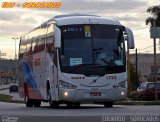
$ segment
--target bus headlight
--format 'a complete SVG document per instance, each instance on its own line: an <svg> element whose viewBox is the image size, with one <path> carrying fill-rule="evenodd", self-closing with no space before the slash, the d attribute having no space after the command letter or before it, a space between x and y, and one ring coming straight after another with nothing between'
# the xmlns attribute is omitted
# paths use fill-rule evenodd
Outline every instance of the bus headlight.
<svg viewBox="0 0 160 122"><path fill-rule="evenodd" d="M74 85L60 80L60 88L69 89L75 89L78 88Z"/></svg>
<svg viewBox="0 0 160 122"><path fill-rule="evenodd" d="M115 85L113 85L113 88L127 88L127 82L125 81L123 81Z"/></svg>

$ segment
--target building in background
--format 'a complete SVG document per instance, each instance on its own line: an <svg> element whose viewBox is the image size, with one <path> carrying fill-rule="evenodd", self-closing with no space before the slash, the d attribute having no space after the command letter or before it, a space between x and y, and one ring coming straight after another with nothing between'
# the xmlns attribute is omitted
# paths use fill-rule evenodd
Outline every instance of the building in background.
<svg viewBox="0 0 160 122"><path fill-rule="evenodd" d="M15 81L17 76L16 75L17 66L16 68L17 64L16 66L17 62L18 61L13 60L1 59L0 62L0 85L3 84L9 84L10 82L14 82Z"/></svg>
<svg viewBox="0 0 160 122"><path fill-rule="evenodd" d="M153 79L151 78L153 73L154 59L154 54L143 54L139 53L137 57L137 67L139 72L141 72L142 77L142 81L145 81L143 82L150 80L148 79ZM130 54L130 59L131 63L135 64L136 62L136 55L134 54ZM160 65L160 54L155 55L157 56L157 67L159 67ZM158 77L160 77L160 73L156 75L158 75Z"/></svg>

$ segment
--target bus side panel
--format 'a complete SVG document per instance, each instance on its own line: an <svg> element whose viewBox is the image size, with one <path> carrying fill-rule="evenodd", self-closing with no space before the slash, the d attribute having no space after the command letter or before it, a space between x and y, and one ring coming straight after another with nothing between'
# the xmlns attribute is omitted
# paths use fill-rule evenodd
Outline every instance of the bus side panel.
<svg viewBox="0 0 160 122"><path fill-rule="evenodd" d="M54 78L56 78L55 74L58 74L55 72L57 72L55 64L54 65L53 60L50 54L48 53L46 53L46 73L45 71L46 76L46 80L49 81L50 85L51 93L52 100L55 101L56 99L57 94L56 93L56 79Z"/></svg>
<svg viewBox="0 0 160 122"><path fill-rule="evenodd" d="M34 99L43 99L43 98L40 92L36 83L35 78L33 74L33 73L30 63L26 60L21 60L19 64L19 76L20 92L19 92L21 97L24 97L25 93L25 90L28 92L29 98ZM26 89L25 88L26 85Z"/></svg>
<svg viewBox="0 0 160 122"><path fill-rule="evenodd" d="M35 85L36 84L39 91L43 98L43 99L47 99L46 90L46 81L47 81L45 76L46 74L47 69L46 68L45 61L46 63L45 51L41 51L41 52L33 54L33 72L35 81Z"/></svg>
<svg viewBox="0 0 160 122"><path fill-rule="evenodd" d="M60 73L59 58L58 55L58 50L56 50L54 54L54 61L53 59L54 65L54 77L53 81L55 85L55 95L56 99L54 100L59 101L59 75L58 77L59 74L57 73ZM53 100L53 99L52 98L52 100Z"/></svg>

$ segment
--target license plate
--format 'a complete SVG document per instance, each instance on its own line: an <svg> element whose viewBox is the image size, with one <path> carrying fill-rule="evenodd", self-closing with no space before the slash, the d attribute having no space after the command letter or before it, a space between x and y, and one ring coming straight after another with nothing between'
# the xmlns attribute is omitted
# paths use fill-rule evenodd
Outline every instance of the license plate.
<svg viewBox="0 0 160 122"><path fill-rule="evenodd" d="M92 92L91 91L90 96L101 96L101 92Z"/></svg>

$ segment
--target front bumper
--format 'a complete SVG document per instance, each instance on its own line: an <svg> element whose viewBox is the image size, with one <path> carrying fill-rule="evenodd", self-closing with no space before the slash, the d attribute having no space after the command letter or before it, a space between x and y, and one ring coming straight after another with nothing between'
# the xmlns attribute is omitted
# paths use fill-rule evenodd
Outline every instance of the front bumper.
<svg viewBox="0 0 160 122"><path fill-rule="evenodd" d="M62 101L80 102L97 102L114 101L126 99L127 95L127 89L109 89L94 91L90 90L74 89L60 89L59 92L59 100ZM102 94L98 96L93 96L90 94L94 92Z"/></svg>

